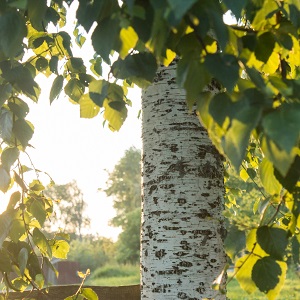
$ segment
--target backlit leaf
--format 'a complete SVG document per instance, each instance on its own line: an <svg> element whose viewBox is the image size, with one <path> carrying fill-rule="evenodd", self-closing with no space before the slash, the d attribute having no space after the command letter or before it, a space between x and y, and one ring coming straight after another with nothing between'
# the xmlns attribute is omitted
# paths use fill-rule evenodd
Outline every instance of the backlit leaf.
<svg viewBox="0 0 300 300"><path fill-rule="evenodd" d="M69 243L63 240L51 240L50 239L49 244L52 250L52 253L53 257L59 258L62 259L67 259L67 255L69 251L70 246Z"/></svg>
<svg viewBox="0 0 300 300"><path fill-rule="evenodd" d="M10 273L12 271L12 267L10 258L9 254L7 250L3 248L0 248L0 270L1 272L5 272ZM5 300L5 298L2 299ZM1 219L0 222L1 224ZM1 228L0 230L1 232ZM0 244L1 246L1 242Z"/></svg>
<svg viewBox="0 0 300 300"><path fill-rule="evenodd" d="M262 137L261 145L263 152L268 159L269 160L273 163L274 167L279 171L281 175L285 177L287 174L289 170L292 165L297 154L297 149L295 148L292 149L291 153L287 153L286 151L280 149L274 141L266 136Z"/></svg>
<svg viewBox="0 0 300 300"><path fill-rule="evenodd" d="M11 178L7 170L1 164L0 166L0 190L4 193L8 190L11 180Z"/></svg>
<svg viewBox="0 0 300 300"><path fill-rule="evenodd" d="M9 172L11 167L15 162L18 159L19 155L19 149L15 147L9 147L5 148L1 155L1 159L3 167Z"/></svg>
<svg viewBox="0 0 300 300"><path fill-rule="evenodd" d="M98 300L98 295L90 288L84 288L81 290L81 294L88 300Z"/></svg>
<svg viewBox="0 0 300 300"><path fill-rule="evenodd" d="M83 95L82 95L79 101L80 109L80 117L83 118L92 118L96 116L99 112L100 111L100 107L97 105L95 103L89 96L89 94L85 94Z"/></svg>
<svg viewBox="0 0 300 300"><path fill-rule="evenodd" d="M295 103L296 104L284 104L282 105L274 111L264 116L262 123L266 134L282 149L288 153L296 146L299 141L300 123L300 105Z"/></svg>
<svg viewBox="0 0 300 300"><path fill-rule="evenodd" d="M281 193L280 192L282 187L281 185L276 178L274 174L274 168L272 163L266 158L264 158L260 165L260 178L265 190L272 195Z"/></svg>
<svg viewBox="0 0 300 300"><path fill-rule="evenodd" d="M78 102L85 90L85 88L81 81L76 78L71 78L66 85L64 89L65 92L73 101Z"/></svg>
<svg viewBox="0 0 300 300"><path fill-rule="evenodd" d="M7 237L11 228L13 219L13 214L12 212L7 210L8 211L4 211L1 215L0 213L0 248L1 250L4 241Z"/></svg>
<svg viewBox="0 0 300 300"><path fill-rule="evenodd" d="M42 254L45 255L50 258L52 257L52 252L51 248L47 239L44 235L38 228L34 228L32 235L33 240L34 244L38 247Z"/></svg>
<svg viewBox="0 0 300 300"><path fill-rule="evenodd" d="M113 108L109 105L110 103L110 101L106 100L104 102L104 109L105 107L104 116L103 114L104 119L108 121L109 124L109 128L113 131L119 131L124 122L127 116L127 109L125 105L121 110L117 110Z"/></svg>
<svg viewBox="0 0 300 300"><path fill-rule="evenodd" d="M32 137L34 132L33 127L33 126L30 122L23 119L18 119L18 120L14 122L13 131L13 132L15 136L21 143L24 148L28 146L28 143L29 141Z"/></svg>
<svg viewBox="0 0 300 300"><path fill-rule="evenodd" d="M253 267L256 263L259 258L258 256L252 254L248 254L243 256L237 260L235 264L235 268L238 268L239 270L236 275L236 278L238 281L243 290L250 294L254 292L257 288L255 283L252 279L252 271Z"/></svg>
<svg viewBox="0 0 300 300"><path fill-rule="evenodd" d="M245 248L246 241L245 232L240 230L235 226L231 226L231 228L228 233L225 240L225 249L228 256L233 260L238 253Z"/></svg>
<svg viewBox="0 0 300 300"><path fill-rule="evenodd" d="M13 113L19 118L25 118L29 112L29 107L27 103L21 99L17 97L14 97L8 100L8 106Z"/></svg>
<svg viewBox="0 0 300 300"><path fill-rule="evenodd" d="M138 37L136 33L133 28L129 26L130 27L124 28L122 28L120 32L120 37L122 44L121 48L119 52L120 53L120 57L123 59L127 56L130 49L134 48L138 40Z"/></svg>
<svg viewBox="0 0 300 300"><path fill-rule="evenodd" d="M13 114L9 111L6 109L2 108L1 110L0 108L0 137L5 141L10 141L12 135L13 123Z"/></svg>
<svg viewBox="0 0 300 300"><path fill-rule="evenodd" d="M40 202L42 201L37 200L33 200L32 204L30 206L29 211L38 221L41 227L44 223L45 222L47 213L46 214L45 206Z"/></svg>

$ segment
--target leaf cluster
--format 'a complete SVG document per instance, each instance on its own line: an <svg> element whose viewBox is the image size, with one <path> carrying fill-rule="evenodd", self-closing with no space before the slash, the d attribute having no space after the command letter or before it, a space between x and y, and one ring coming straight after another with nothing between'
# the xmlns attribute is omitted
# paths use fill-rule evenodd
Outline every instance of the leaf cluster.
<svg viewBox="0 0 300 300"><path fill-rule="evenodd" d="M253 170L260 175L262 185L272 200L265 202L278 208L268 223L261 224L256 231L256 242L267 255L254 253L249 247L251 257L242 261L240 265L253 264L249 268L256 274L266 267L270 267L276 274L271 282L260 281L252 274L244 274L246 278L251 278L262 291L269 294L271 290L276 290L284 273L284 255L271 253L269 245L263 245L260 236L273 235L282 240L280 251L287 250L285 235L299 254L299 229L300 216L299 184L300 156L299 143L300 121L299 78L300 52L299 40L300 26L300 3L294 0L279 1L267 0L262 1L204 0L175 1L169 0L125 0L121 2L114 0L81 0L76 10L76 22L72 36L64 26L67 21L67 13L73 1L53 0L23 0L19 1L0 1L0 137L1 145L0 190L5 192L14 185L20 190L20 196L11 197L12 204L1 216L1 246L24 241L23 235L30 248L20 254L24 258L21 265L14 254L13 266L27 265L32 250L31 243L48 259L53 255L50 241L43 237L40 227L51 212L51 203L43 195L41 182L25 183L23 175L28 169L20 163L19 152L26 151L34 132L34 127L27 118L29 110L28 101L37 102L41 92L36 80L38 73L53 79L50 97L51 104L63 92L72 102L80 107L80 117L93 118L101 112L110 129L119 131L127 115L127 108L131 103L127 96L127 90L134 84L145 89L154 79L160 63L167 66L174 61L177 65L176 83L186 90L187 107L192 111L195 107L200 120L207 129L211 139L219 151L227 157L233 167L244 177L253 174ZM86 35L91 34L91 40L94 51L86 62L84 57L74 56L74 45L84 48ZM27 283L42 282L38 272L26 274L29 279L24 279L22 266L20 275ZM258 160L252 140L262 152L263 160ZM232 17L230 22L224 23L224 16L230 10ZM12 231L13 226L21 229Z"/></svg>

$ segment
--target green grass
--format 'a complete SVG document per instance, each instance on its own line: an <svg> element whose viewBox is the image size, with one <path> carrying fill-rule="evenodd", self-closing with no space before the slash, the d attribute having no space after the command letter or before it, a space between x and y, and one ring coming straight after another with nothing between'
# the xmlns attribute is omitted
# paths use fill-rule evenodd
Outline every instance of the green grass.
<svg viewBox="0 0 300 300"><path fill-rule="evenodd" d="M116 265L107 265L103 267L96 269L91 275L85 283L89 285L112 286L125 285L140 284L139 265Z"/></svg>
<svg viewBox="0 0 300 300"><path fill-rule="evenodd" d="M293 272L288 272L286 280L284 285L277 299L278 300L300 300L300 279ZM227 295L228 299L233 300L266 300L267 298L265 295L257 290L257 291L250 295L246 292L240 288L240 286L236 279L234 279L227 285Z"/></svg>
<svg viewBox="0 0 300 300"><path fill-rule="evenodd" d="M131 285L140 283L139 269L139 265L120 265L112 264L96 269L91 275L86 282L87 285L110 286ZM300 280L295 273L288 272L287 278L285 282L284 286L277 300L300 300ZM235 278L228 284L227 291L227 295L228 299L233 300L266 300L267 298L265 295L257 290L256 292L250 295L240 288L239 284Z"/></svg>

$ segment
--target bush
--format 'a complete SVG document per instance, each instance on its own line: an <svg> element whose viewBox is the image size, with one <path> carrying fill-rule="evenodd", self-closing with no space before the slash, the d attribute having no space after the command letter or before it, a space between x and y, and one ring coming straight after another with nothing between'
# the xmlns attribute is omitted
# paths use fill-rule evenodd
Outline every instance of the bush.
<svg viewBox="0 0 300 300"><path fill-rule="evenodd" d="M126 277L139 275L139 265L106 265L103 267L97 268L91 275L90 279L102 278L117 277Z"/></svg>
<svg viewBox="0 0 300 300"><path fill-rule="evenodd" d="M108 239L104 238L93 239L91 238L84 238L81 240L77 239L70 242L70 251L68 255L68 259L79 263L81 271L85 272L87 269L94 270L98 268L103 266L107 261L111 260L114 254L114 246L112 241Z"/></svg>

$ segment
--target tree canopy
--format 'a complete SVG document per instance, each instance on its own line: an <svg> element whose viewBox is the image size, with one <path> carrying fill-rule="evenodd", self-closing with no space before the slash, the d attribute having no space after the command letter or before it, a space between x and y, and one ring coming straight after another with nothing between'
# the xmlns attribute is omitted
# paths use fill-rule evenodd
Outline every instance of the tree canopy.
<svg viewBox="0 0 300 300"><path fill-rule="evenodd" d="M66 94L75 105L80 105L80 117L93 118L101 112L110 129L118 131L127 117L127 109L132 103L127 97L127 90L134 85L144 88L153 81L159 64L167 65L176 58L178 62L176 80L179 86L185 89L187 104L191 111L195 105L200 119L218 150L227 157L236 170L243 176L259 173L264 187L269 194L266 204L276 208L274 215L268 222L263 222L248 235L246 249L249 253L237 260L237 276L243 288L250 292L257 287L271 299L277 294L283 282L287 249L293 249L294 258L299 264L300 191L299 181L300 159L299 143L300 121L300 76L299 72L300 56L299 34L300 30L300 3L296 0L222 0L189 0L185 1L167 0L93 0L80 0L76 9L76 22L71 33L64 27L69 6L75 1L51 0L0 0L0 131L1 145L0 190L5 192L14 186L18 189L11 197L6 210L0 217L1 272L8 273L13 266L18 268L20 276L13 286L20 290L30 284L37 288L42 285L41 271L37 265L37 257L30 241L31 239L48 262L52 256L64 257L66 247L61 239L47 240L39 229L52 211L52 201L43 195L44 185L37 179L30 183L24 182L24 173L34 168L22 164L19 153L26 151L34 132L34 126L27 118L29 101L37 102L42 90L35 79L39 73L54 79L49 97L51 104L62 93ZM90 53L89 62L73 55L75 44L80 47L90 33L94 53ZM210 93L210 84L219 84L221 92L215 96ZM257 151L263 154L262 162L257 157ZM223 16L229 12L231 16L230 22ZM108 74L102 72L108 67Z"/></svg>

